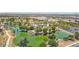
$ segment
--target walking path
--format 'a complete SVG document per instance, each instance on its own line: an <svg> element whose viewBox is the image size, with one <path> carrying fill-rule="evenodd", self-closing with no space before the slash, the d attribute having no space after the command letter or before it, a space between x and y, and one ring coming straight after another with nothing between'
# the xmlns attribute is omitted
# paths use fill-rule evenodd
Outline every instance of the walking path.
<svg viewBox="0 0 79 59"><path fill-rule="evenodd" d="M78 41L76 42L75 42L69 45L68 45L64 47L69 47L78 43L79 43L79 41Z"/></svg>
<svg viewBox="0 0 79 59"><path fill-rule="evenodd" d="M6 44L5 48L6 47L8 47L10 42L11 36L7 30L5 30L6 34L8 37Z"/></svg>

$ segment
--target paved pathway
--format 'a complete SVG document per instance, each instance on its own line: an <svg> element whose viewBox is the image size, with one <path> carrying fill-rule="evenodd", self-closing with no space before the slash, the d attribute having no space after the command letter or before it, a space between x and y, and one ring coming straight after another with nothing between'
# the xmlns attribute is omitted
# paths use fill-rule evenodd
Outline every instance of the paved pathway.
<svg viewBox="0 0 79 59"><path fill-rule="evenodd" d="M78 43L79 43L79 41L78 41L76 42L75 42L69 45L68 45L64 47L69 47Z"/></svg>
<svg viewBox="0 0 79 59"><path fill-rule="evenodd" d="M4 47L8 47L10 42L11 36L7 30L5 30L6 34L8 37L7 41L6 42L6 46Z"/></svg>

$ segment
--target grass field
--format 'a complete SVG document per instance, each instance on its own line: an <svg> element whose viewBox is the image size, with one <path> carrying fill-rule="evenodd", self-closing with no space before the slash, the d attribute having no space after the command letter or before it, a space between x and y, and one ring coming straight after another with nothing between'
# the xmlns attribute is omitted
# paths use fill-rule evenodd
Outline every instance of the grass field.
<svg viewBox="0 0 79 59"><path fill-rule="evenodd" d="M58 31L54 34L56 35L56 39L64 39L68 37L69 35L63 32Z"/></svg>
<svg viewBox="0 0 79 59"><path fill-rule="evenodd" d="M16 37L13 42L15 45L19 45L18 44L23 38L27 38L28 43L26 44L29 46L37 47L41 45L39 44L41 44L47 40L49 38L46 36L30 36L28 33L24 32L19 32L17 36L16 34Z"/></svg>
<svg viewBox="0 0 79 59"><path fill-rule="evenodd" d="M22 32L18 32L18 36L17 34L16 37L13 42L16 46L19 42L20 42L22 38L27 38L29 36L28 33Z"/></svg>
<svg viewBox="0 0 79 59"><path fill-rule="evenodd" d="M47 41L48 37L46 36L31 36L33 37L28 37L28 42L29 40L28 46L32 46L37 47L41 45L39 44L43 44L41 43L45 42L46 39Z"/></svg>

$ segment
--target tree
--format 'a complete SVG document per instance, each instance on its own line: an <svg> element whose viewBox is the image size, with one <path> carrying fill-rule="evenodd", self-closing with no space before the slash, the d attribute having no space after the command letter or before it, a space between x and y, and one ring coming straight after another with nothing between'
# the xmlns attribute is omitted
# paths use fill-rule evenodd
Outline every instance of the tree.
<svg viewBox="0 0 79 59"><path fill-rule="evenodd" d="M24 38L24 39L20 41L19 46L22 47L26 47L28 42L26 38Z"/></svg>
<svg viewBox="0 0 79 59"><path fill-rule="evenodd" d="M48 30L50 35L51 33L52 35L52 29L50 28Z"/></svg>
<svg viewBox="0 0 79 59"><path fill-rule="evenodd" d="M49 39L55 39L56 38L55 33L51 33L50 35L49 33Z"/></svg>
<svg viewBox="0 0 79 59"><path fill-rule="evenodd" d="M37 32L37 33L42 31L42 28L38 27L34 30Z"/></svg>
<svg viewBox="0 0 79 59"><path fill-rule="evenodd" d="M1 19L2 24L5 20L6 19Z"/></svg>
<svg viewBox="0 0 79 59"><path fill-rule="evenodd" d="M57 25L55 21L52 21L50 25L53 31L54 30L55 30Z"/></svg>
<svg viewBox="0 0 79 59"><path fill-rule="evenodd" d="M61 20L60 22L60 26L64 29L66 29L70 28L70 23L69 23L65 21Z"/></svg>
<svg viewBox="0 0 79 59"><path fill-rule="evenodd" d="M30 26L20 26L20 29L27 31L30 30Z"/></svg>
<svg viewBox="0 0 79 59"><path fill-rule="evenodd" d="M75 32L75 38L78 39L79 39L79 32Z"/></svg>
<svg viewBox="0 0 79 59"><path fill-rule="evenodd" d="M40 36L39 38L43 40L43 41L40 45L41 47L45 47L46 45L47 40L48 42L48 36Z"/></svg>
<svg viewBox="0 0 79 59"><path fill-rule="evenodd" d="M54 46L54 47L58 46L58 43L54 40L56 39L50 39L48 43L50 45L52 46L50 47Z"/></svg>
<svg viewBox="0 0 79 59"><path fill-rule="evenodd" d="M43 31L44 35L47 35L48 28L43 28Z"/></svg>
<svg viewBox="0 0 79 59"><path fill-rule="evenodd" d="M49 45L57 47L55 46L58 46L58 44L56 40L57 40L55 34L56 33L53 33L49 35L49 39L50 39L48 43Z"/></svg>
<svg viewBox="0 0 79 59"><path fill-rule="evenodd" d="M33 30L35 28L32 26L30 26L30 30Z"/></svg>
<svg viewBox="0 0 79 59"><path fill-rule="evenodd" d="M14 18L10 18L9 21L14 22L15 19Z"/></svg>
<svg viewBox="0 0 79 59"><path fill-rule="evenodd" d="M73 35L69 35L68 40L73 40L74 36Z"/></svg>
<svg viewBox="0 0 79 59"><path fill-rule="evenodd" d="M46 44L44 42L40 44L40 47L46 47Z"/></svg>
<svg viewBox="0 0 79 59"><path fill-rule="evenodd" d="M48 36L41 36L41 40L42 38L45 42L48 41Z"/></svg>

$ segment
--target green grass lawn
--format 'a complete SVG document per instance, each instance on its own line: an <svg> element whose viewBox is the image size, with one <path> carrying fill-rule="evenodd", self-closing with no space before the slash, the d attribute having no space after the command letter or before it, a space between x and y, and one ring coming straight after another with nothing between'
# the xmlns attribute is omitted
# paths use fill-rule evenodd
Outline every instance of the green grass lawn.
<svg viewBox="0 0 79 59"><path fill-rule="evenodd" d="M19 45L18 44L21 40L23 38L27 38L28 43L26 44L29 46L35 47L39 47L41 43L45 42L47 38L48 40L48 37L46 36L30 36L28 33L24 32L19 32L17 36L16 34L16 37L13 42L15 45Z"/></svg>
<svg viewBox="0 0 79 59"><path fill-rule="evenodd" d="M56 35L56 39L64 39L68 37L69 35L63 32L58 31L54 34Z"/></svg>
<svg viewBox="0 0 79 59"><path fill-rule="evenodd" d="M28 37L28 42L29 40L28 46L39 47L41 43L45 42L45 39L47 39L47 36L31 36L33 37Z"/></svg>
<svg viewBox="0 0 79 59"><path fill-rule="evenodd" d="M42 44L44 41L45 43L47 39L48 41L48 37L46 36L40 36L42 35L38 36L32 36L25 32L18 32L18 36L17 34L16 37L13 42L15 45L19 45L18 44L23 38L27 38L28 44L27 42L27 46L35 47L39 47L41 43ZM69 35L63 32L58 31L54 34L56 35L56 39L64 39L68 37Z"/></svg>
<svg viewBox="0 0 79 59"><path fill-rule="evenodd" d="M29 36L28 33L22 32L18 32L18 34L17 34L15 39L14 39L13 43L16 45L20 42L22 38L27 38Z"/></svg>

